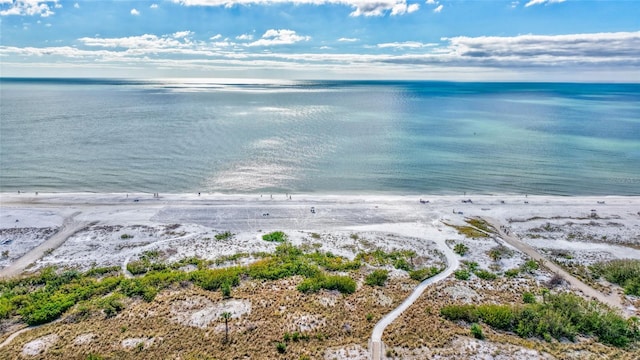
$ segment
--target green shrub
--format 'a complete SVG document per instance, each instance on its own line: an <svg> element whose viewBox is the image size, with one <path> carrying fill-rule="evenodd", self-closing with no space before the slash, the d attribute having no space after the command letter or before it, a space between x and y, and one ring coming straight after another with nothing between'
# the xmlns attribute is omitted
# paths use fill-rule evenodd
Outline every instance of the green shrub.
<svg viewBox="0 0 640 360"><path fill-rule="evenodd" d="M452 321L462 320L471 323L482 321L488 325L501 330L512 331L522 337L538 336L548 341L554 338L559 340L564 339L573 340L578 333L587 336L596 336L600 342L619 347L627 346L632 342L640 340L640 331L637 320L626 320L601 304L596 302L589 302L573 294L555 294L546 293L544 303L526 304L522 306L515 306L488 304L482 305L451 305L441 308L441 315Z"/></svg>
<svg viewBox="0 0 640 360"><path fill-rule="evenodd" d="M623 260L613 260L595 264L590 267L594 278L604 277L609 282L619 285L624 288L626 294L631 295L640 296L640 260L625 259Z"/></svg>
<svg viewBox="0 0 640 360"><path fill-rule="evenodd" d="M122 239L128 239L133 238L133 235L128 234L124 233L126 234L123 234L119 237Z"/></svg>
<svg viewBox="0 0 640 360"><path fill-rule="evenodd" d="M442 271L443 270L439 268L434 266L432 267L415 270L410 271L409 274L410 278L417 281L423 281L427 279L436 275Z"/></svg>
<svg viewBox="0 0 640 360"><path fill-rule="evenodd" d="M129 272L133 275L138 275L143 274L149 271L150 269L150 264L148 261L138 260L134 260L136 261L131 261L127 263L126 267Z"/></svg>
<svg viewBox="0 0 640 360"><path fill-rule="evenodd" d="M510 269L506 271L505 272L504 274L506 277L513 278L519 275L520 271L519 269Z"/></svg>
<svg viewBox="0 0 640 360"><path fill-rule="evenodd" d="M470 328L470 331L473 336L477 339L481 339L480 340L484 339L482 328L479 324L475 323L473 323Z"/></svg>
<svg viewBox="0 0 640 360"><path fill-rule="evenodd" d="M225 298L229 298L231 295L231 286L229 282L223 282L221 286L221 292L223 297Z"/></svg>
<svg viewBox="0 0 640 360"><path fill-rule="evenodd" d="M229 231L225 231L225 232L214 235L217 240L226 240L231 238L236 234L234 234Z"/></svg>
<svg viewBox="0 0 640 360"><path fill-rule="evenodd" d="M279 342L276 344L276 348L278 352L282 354L286 352L287 347L285 343Z"/></svg>
<svg viewBox="0 0 640 360"><path fill-rule="evenodd" d="M238 267L230 267L232 268L210 269L196 270L189 274L190 279L198 286L206 290L214 291L220 289L226 283L229 287L239 285L240 280L239 276L242 271L242 269Z"/></svg>
<svg viewBox="0 0 640 360"><path fill-rule="evenodd" d="M524 272L532 273L540 268L538 262L532 259L531 260L527 260L521 267L521 270Z"/></svg>
<svg viewBox="0 0 640 360"><path fill-rule="evenodd" d="M535 304L536 302L536 300L535 295L529 292L524 292L522 298L523 296L523 302L527 304Z"/></svg>
<svg viewBox="0 0 640 360"><path fill-rule="evenodd" d="M454 247L454 252L461 256L463 256L468 252L469 248L465 245L462 243L457 243Z"/></svg>
<svg viewBox="0 0 640 360"><path fill-rule="evenodd" d="M317 292L321 289L332 290L337 290L342 293L350 294L355 292L357 284L354 280L346 276L332 276L321 275L314 277L305 279L298 287L299 291L307 293Z"/></svg>
<svg viewBox="0 0 640 360"><path fill-rule="evenodd" d="M384 286L385 283L388 278L388 271L386 270L374 270L373 272L366 276L365 281L366 284L372 286Z"/></svg>
<svg viewBox="0 0 640 360"><path fill-rule="evenodd" d="M462 270L456 270L454 273L455 278L459 280L468 280L470 277L470 273L468 270L464 270L460 269Z"/></svg>
<svg viewBox="0 0 640 360"><path fill-rule="evenodd" d="M287 240L287 236L284 232L280 231L276 231L263 235L262 238L263 240L271 242L283 242Z"/></svg>
<svg viewBox="0 0 640 360"><path fill-rule="evenodd" d="M122 295L118 294L114 294L100 300L98 303L100 308L104 311L106 317L108 318L114 316L125 308L124 304L121 301Z"/></svg>
<svg viewBox="0 0 640 360"><path fill-rule="evenodd" d="M495 280L497 277L497 275L489 271L482 269L474 271L476 272L473 273L480 278L486 280Z"/></svg>

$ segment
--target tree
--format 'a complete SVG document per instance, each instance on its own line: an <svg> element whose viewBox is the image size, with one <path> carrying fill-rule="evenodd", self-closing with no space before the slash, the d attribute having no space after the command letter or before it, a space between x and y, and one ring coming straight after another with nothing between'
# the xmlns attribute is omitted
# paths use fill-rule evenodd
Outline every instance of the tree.
<svg viewBox="0 0 640 360"><path fill-rule="evenodd" d="M231 319L231 313L229 312L223 312L221 315L225 322L225 338L224 342L227 343L228 341L228 321L230 317Z"/></svg>

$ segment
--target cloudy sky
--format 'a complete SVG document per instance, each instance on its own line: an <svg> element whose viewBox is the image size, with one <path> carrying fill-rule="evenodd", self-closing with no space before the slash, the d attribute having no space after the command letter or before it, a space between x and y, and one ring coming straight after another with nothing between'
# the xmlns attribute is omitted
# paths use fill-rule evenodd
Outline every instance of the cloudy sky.
<svg viewBox="0 0 640 360"><path fill-rule="evenodd" d="M314 79L389 79L559 81L623 81L640 82L640 3L633 0L523 0L519 1L479 0L155 0L124 1L0 0L0 76L118 77L123 78L189 77Z"/></svg>

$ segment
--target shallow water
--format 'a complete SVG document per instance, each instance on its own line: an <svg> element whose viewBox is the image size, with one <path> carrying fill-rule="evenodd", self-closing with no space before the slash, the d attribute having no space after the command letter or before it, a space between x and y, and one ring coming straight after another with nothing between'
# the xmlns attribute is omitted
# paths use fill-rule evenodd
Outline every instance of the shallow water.
<svg viewBox="0 0 640 360"><path fill-rule="evenodd" d="M313 81L283 82L230 82L169 80L145 81L42 79L2 79L0 83L0 191L183 192L266 193L290 192L321 193L515 193L573 195L640 195L640 84L561 84Z"/></svg>

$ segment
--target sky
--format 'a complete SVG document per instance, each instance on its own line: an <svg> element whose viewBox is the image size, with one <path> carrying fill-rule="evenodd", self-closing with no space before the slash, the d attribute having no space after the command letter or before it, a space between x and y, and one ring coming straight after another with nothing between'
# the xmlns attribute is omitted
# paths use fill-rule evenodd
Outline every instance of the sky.
<svg viewBox="0 0 640 360"><path fill-rule="evenodd" d="M640 1L592 0L418 0L143 0L131 1L93 0L77 1L55 0L0 0L0 77L178 78L309 79L344 79L490 81L640 82Z"/></svg>

